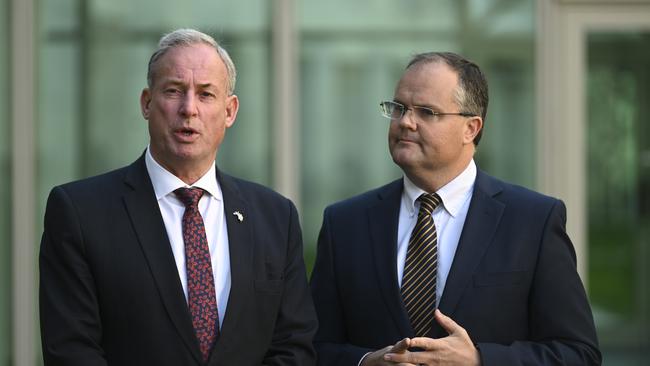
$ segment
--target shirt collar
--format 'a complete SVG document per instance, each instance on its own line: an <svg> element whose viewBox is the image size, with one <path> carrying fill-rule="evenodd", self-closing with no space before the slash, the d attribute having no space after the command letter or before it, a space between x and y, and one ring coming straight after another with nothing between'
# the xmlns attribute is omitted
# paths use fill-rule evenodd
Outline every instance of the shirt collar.
<svg viewBox="0 0 650 366"><path fill-rule="evenodd" d="M470 196L476 179L477 171L476 165L473 158L463 172L436 192L441 198L444 209L453 217L457 215L465 202ZM419 196L427 192L418 187L404 175L404 189L402 197L411 216L417 213L416 201Z"/></svg>
<svg viewBox="0 0 650 366"><path fill-rule="evenodd" d="M216 164L213 162L209 170L198 180L191 186L188 185L180 179L160 165L153 157L150 152L150 148L147 147L145 158L146 167L152 182L157 201L172 193L176 189L184 187L196 187L201 188L208 192L214 199L222 200L222 193L216 178Z"/></svg>

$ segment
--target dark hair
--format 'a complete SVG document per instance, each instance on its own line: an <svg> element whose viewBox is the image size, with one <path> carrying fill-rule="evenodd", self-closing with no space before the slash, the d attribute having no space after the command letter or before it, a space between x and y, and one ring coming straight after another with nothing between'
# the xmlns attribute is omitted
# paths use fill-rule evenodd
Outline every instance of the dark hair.
<svg viewBox="0 0 650 366"><path fill-rule="evenodd" d="M461 112L468 113L481 117L485 126L486 116L489 98L487 80L479 66L459 55L451 52L429 52L417 54L412 57L406 68L407 70L413 66L424 63L428 63L443 62L458 74L458 87L455 93L455 98ZM482 127L474 139L474 144L478 145L482 135L483 129Z"/></svg>

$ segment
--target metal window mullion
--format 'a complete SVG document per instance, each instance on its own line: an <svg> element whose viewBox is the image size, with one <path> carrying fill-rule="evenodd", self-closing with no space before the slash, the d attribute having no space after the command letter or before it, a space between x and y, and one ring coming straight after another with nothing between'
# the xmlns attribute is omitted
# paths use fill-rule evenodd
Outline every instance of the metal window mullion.
<svg viewBox="0 0 650 366"><path fill-rule="evenodd" d="M300 209L300 160L299 148L300 130L297 115L297 108L300 104L298 89L299 66L298 59L298 41L295 16L296 12L294 0L274 0L272 8L272 42L273 76L272 97L274 109L273 129L273 162L274 184L275 189L293 200Z"/></svg>
<svg viewBox="0 0 650 366"><path fill-rule="evenodd" d="M36 362L35 344L36 340L36 282L35 278L36 246L34 230L35 226L35 173L36 169L35 148L35 108L37 104L35 100L35 4L34 0L11 0L11 97L11 116L12 144L11 159L12 205L12 326L11 334L14 366L34 366Z"/></svg>

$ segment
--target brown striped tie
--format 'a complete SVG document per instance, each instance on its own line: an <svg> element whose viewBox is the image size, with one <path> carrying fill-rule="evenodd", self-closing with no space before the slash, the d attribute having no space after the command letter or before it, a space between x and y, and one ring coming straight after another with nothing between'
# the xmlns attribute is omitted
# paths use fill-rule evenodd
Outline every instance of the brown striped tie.
<svg viewBox="0 0 650 366"><path fill-rule="evenodd" d="M416 224L411 235L407 251L401 290L402 298L413 329L418 337L427 335L432 325L436 303L437 265L437 235L435 225L431 215L434 209L442 202L438 194L422 194L418 199L420 207Z"/></svg>

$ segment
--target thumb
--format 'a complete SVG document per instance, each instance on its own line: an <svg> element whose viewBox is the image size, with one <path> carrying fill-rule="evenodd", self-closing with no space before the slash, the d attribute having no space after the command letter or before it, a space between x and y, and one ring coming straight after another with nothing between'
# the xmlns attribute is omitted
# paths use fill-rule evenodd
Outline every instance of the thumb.
<svg viewBox="0 0 650 366"><path fill-rule="evenodd" d="M434 313L434 316L437 322L444 328L447 333L451 335L455 333L460 329L462 329L456 322L449 317L445 315L438 309L436 309Z"/></svg>
<svg viewBox="0 0 650 366"><path fill-rule="evenodd" d="M398 342L394 345L392 347L389 351L391 353L402 353L406 351L409 347L410 343L410 339L408 338L404 338Z"/></svg>

